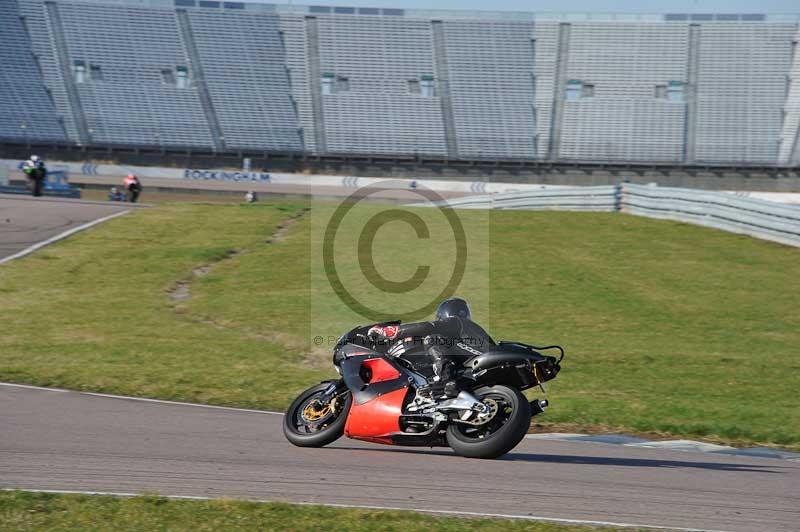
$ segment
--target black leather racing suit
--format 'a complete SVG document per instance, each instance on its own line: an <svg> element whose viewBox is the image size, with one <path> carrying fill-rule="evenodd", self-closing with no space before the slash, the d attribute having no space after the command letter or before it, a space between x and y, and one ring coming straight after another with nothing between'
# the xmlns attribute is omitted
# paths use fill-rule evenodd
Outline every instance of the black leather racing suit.
<svg viewBox="0 0 800 532"><path fill-rule="evenodd" d="M398 357L409 351L423 347L430 360L434 374L438 379L432 388L443 389L454 377L454 370L469 358L487 351L496 344L486 331L476 323L468 319L452 317L433 321L402 324L395 326L376 326L371 330L376 330L376 334L387 347L386 352L391 356Z"/></svg>

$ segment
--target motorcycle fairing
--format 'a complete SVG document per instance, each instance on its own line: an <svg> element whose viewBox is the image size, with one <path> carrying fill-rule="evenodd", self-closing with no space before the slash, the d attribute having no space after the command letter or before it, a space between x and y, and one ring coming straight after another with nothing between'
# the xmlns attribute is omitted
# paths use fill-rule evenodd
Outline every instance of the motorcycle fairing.
<svg viewBox="0 0 800 532"><path fill-rule="evenodd" d="M343 360L340 366L341 375L347 387L352 392L354 406L361 404L398 389L408 387L410 375L406 370L378 353L372 353L355 355ZM368 383L363 378L365 369L369 369L372 377ZM397 374L396 378L387 378Z"/></svg>
<svg viewBox="0 0 800 532"><path fill-rule="evenodd" d="M438 434L425 435L404 433L400 424L408 398L410 383L423 379L394 361L376 352L365 354L354 350L346 357L341 357L340 369L343 382L352 393L353 401L345 426L345 433L348 437L383 444L422 445L431 446L445 444Z"/></svg>
<svg viewBox="0 0 800 532"><path fill-rule="evenodd" d="M345 427L345 433L348 437L389 444L394 443L390 436L402 432L399 423L409 386L409 382L406 370L378 353L357 354L344 359L341 364L342 378L354 397Z"/></svg>
<svg viewBox="0 0 800 532"><path fill-rule="evenodd" d="M370 441L378 443L393 444L394 440L390 437L401 432L399 421L407 391L407 385L403 387L377 397L361 404L352 404L345 426L345 433L348 437Z"/></svg>
<svg viewBox="0 0 800 532"><path fill-rule="evenodd" d="M401 376L400 372L391 365L385 362L385 360L381 358L370 358L372 359L367 359L362 362L362 368L366 368L370 373L369 383L374 384L382 382L392 381L400 378Z"/></svg>
<svg viewBox="0 0 800 532"><path fill-rule="evenodd" d="M333 362L335 367L340 367L345 360L352 357L365 355L376 354L373 350L366 346L353 343L343 343L345 344L338 345L334 350Z"/></svg>

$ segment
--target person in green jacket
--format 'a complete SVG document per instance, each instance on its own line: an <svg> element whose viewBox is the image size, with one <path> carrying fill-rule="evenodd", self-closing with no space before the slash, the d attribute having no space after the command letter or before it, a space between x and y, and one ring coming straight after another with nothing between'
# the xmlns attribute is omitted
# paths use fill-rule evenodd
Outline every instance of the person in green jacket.
<svg viewBox="0 0 800 532"><path fill-rule="evenodd" d="M44 162L36 155L31 155L30 159L23 164L23 171L31 183L33 196L42 196L43 187L47 172Z"/></svg>

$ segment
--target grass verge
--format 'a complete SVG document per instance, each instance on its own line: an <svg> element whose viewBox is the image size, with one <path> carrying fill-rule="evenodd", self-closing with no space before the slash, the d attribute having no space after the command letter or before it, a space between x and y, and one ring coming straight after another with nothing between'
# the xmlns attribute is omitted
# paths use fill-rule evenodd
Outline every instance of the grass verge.
<svg viewBox="0 0 800 532"><path fill-rule="evenodd" d="M457 531L468 529L481 531L558 532L598 530L594 527L565 526L541 522L437 517L411 512L344 509L319 506L301 506L282 503L259 503L228 500L195 501L170 499L154 496L127 498L65 494L51 494L15 491L0 493L0 524L6 532L39 531L53 532L78 530L91 531L113 530L117 532L149 530L190 531L255 531L270 530L293 531L323 530L360 531L395 531L418 530Z"/></svg>
<svg viewBox="0 0 800 532"><path fill-rule="evenodd" d="M539 420L543 423L600 426L619 431L652 432L746 444L758 443L800 448L800 413L795 396L800 386L800 314L796 311L800 280L800 250L695 226L610 214L500 212L491 212L488 261L489 297L469 283L459 293L479 303L476 314L496 337L538 343L562 342L568 350L563 372L551 387L552 408ZM339 334L353 321L335 310L338 302L313 290L311 258L313 224L307 215L289 228L281 241L267 243L281 221L300 214L307 204L289 203L249 205L163 205L114 220L0 269L0 305L5 315L0 344L0 379L69 388L261 408L283 408L297 391L331 374L328 349L309 348L312 308L322 298L330 334ZM380 268L416 261L414 232L383 248ZM172 301L167 291L189 279L190 298ZM487 213L458 212L466 222ZM407 273L399 266L393 272L403 279Z"/></svg>
<svg viewBox="0 0 800 532"><path fill-rule="evenodd" d="M0 267L0 305L6 317L0 341L0 376L1 380L214 404L236 404L249 407L280 407L292 399L294 393L328 373L305 366L302 354L246 330L227 325L226 319L187 314L182 304L171 299L168 292L180 281L191 279L193 269L226 260L231 252L246 252L263 246L279 222L300 212L302 205L283 204L279 205L178 205L139 210L49 247L21 261Z"/></svg>

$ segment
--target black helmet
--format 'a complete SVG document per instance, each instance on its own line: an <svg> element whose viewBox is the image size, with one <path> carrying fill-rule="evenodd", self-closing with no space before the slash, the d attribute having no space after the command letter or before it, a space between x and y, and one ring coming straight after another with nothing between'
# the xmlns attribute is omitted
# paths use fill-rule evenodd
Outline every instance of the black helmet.
<svg viewBox="0 0 800 532"><path fill-rule="evenodd" d="M436 318L439 320L455 317L471 320L471 313L468 304L463 298L453 297L442 302L437 309L436 314Z"/></svg>

